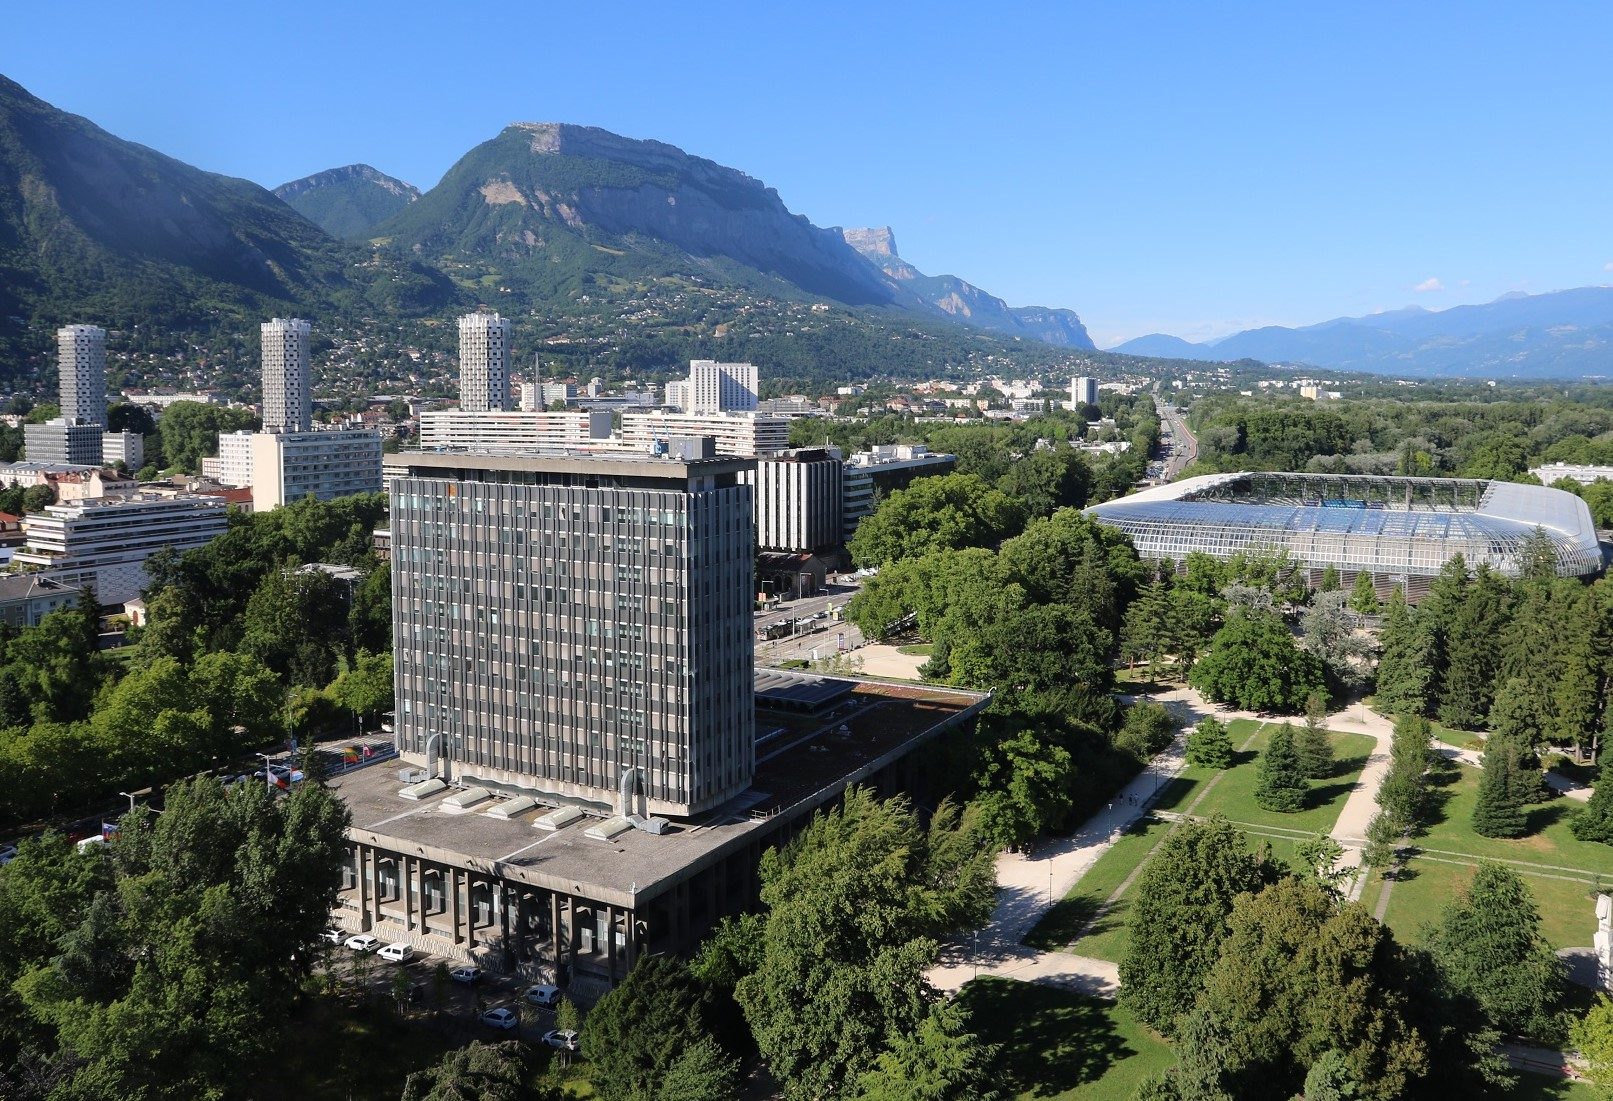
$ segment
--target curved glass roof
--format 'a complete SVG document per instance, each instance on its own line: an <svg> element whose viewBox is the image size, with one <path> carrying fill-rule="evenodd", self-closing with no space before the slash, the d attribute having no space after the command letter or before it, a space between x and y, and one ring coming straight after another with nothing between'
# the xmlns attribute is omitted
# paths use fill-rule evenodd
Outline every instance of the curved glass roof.
<svg viewBox="0 0 1613 1101"><path fill-rule="evenodd" d="M1209 475L1160 486L1089 508L1088 514L1129 534L1142 557L1180 559L1194 550L1225 558L1244 551L1285 549L1310 566L1429 577L1459 551L1473 568L1483 562L1502 574L1515 575L1521 570L1517 552L1537 529L1551 539L1564 577L1600 571L1603 559L1588 508L1576 495L1544 487L1489 481L1260 472Z"/></svg>

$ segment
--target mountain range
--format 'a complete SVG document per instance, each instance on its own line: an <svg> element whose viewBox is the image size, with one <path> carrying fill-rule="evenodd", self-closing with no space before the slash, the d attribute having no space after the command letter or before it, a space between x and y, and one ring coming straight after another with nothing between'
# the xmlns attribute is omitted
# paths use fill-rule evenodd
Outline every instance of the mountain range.
<svg viewBox="0 0 1613 1101"><path fill-rule="evenodd" d="M516 123L467 152L425 193L369 165L348 165L268 189L182 163L61 111L0 76L0 383L43 391L49 382L53 329L69 321L93 321L117 332L113 385L170 381L251 389L258 322L274 314L301 314L316 322L316 367L348 375L321 380L363 389L388 379L435 387L452 357L452 316L481 303L516 321L517 341L557 372L606 367L662 372L687 357L749 358L767 365L778 384L832 377L928 375L955 369L1010 371L1079 368L1065 349L1091 347L1076 315L1067 311L1015 311L965 283L892 276L832 230L790 212L775 190L746 174L664 144L561 123Z"/></svg>
<svg viewBox="0 0 1613 1101"><path fill-rule="evenodd" d="M1613 376L1613 287L1588 287L1533 295L1512 293L1487 303L1434 311L1415 306L1361 317L1344 317L1301 328L1272 326L1242 331L1218 340L1197 344L1160 333L1139 337L1110 349L1114 353L1207 361L1257 360L1269 363L1304 364L1330 370L1421 377L1564 378Z"/></svg>

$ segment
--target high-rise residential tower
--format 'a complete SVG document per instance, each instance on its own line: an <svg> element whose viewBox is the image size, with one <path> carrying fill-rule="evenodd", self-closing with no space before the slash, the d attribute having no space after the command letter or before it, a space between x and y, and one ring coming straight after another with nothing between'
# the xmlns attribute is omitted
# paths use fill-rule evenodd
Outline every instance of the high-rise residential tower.
<svg viewBox="0 0 1613 1101"><path fill-rule="evenodd" d="M460 410L468 412L508 411L511 407L510 396L509 359L512 324L495 313L479 311L459 317L460 391Z"/></svg>
<svg viewBox="0 0 1613 1101"><path fill-rule="evenodd" d="M644 797L650 813L688 816L720 805L747 788L754 769L752 488L740 480L754 461L711 455L706 441L677 441L673 454L555 455L436 452L389 455L397 743L404 757L457 784L492 783L545 796L604 805Z"/></svg>
<svg viewBox="0 0 1613 1101"><path fill-rule="evenodd" d="M708 360L692 360L690 366L688 384L684 392L685 411L692 413L709 413L727 411L755 411L758 403L758 374L756 366L750 363L727 363Z"/></svg>
<svg viewBox="0 0 1613 1101"><path fill-rule="evenodd" d="M1072 406L1098 405L1098 380L1093 377L1080 376L1072 378L1070 388Z"/></svg>
<svg viewBox="0 0 1613 1101"><path fill-rule="evenodd" d="M59 396L61 416L70 424L91 424L105 426L107 422L105 347L106 334L104 329L94 325L76 324L58 329Z"/></svg>
<svg viewBox="0 0 1613 1101"><path fill-rule="evenodd" d="M308 432L312 424L309 352L311 326L307 320L275 318L261 325L263 387L263 429L269 432Z"/></svg>

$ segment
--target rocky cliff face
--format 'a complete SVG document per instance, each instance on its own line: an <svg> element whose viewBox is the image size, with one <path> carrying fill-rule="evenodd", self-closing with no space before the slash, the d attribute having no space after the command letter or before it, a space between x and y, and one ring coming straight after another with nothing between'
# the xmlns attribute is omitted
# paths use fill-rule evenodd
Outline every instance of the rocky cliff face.
<svg viewBox="0 0 1613 1101"><path fill-rule="evenodd" d="M781 282L797 290L852 305L918 305L892 281L868 265L837 235L791 213L772 189L744 173L686 153L666 143L630 139L595 128L552 123L524 123L512 125L462 158L433 190L374 230L424 259L492 258L500 276L537 289L587 273L639 276L660 271Z"/></svg>
<svg viewBox="0 0 1613 1101"><path fill-rule="evenodd" d="M374 226L420 197L419 189L367 165L357 164L320 172L276 187L274 194L331 235L344 238L365 237Z"/></svg>
<svg viewBox="0 0 1613 1101"><path fill-rule="evenodd" d="M936 310L959 321L982 328L1043 341L1053 345L1091 349L1095 347L1076 313L1072 310L1043 307L1009 307L1005 301L953 275L927 276L899 256L893 232L889 227L839 229L842 239L872 265Z"/></svg>

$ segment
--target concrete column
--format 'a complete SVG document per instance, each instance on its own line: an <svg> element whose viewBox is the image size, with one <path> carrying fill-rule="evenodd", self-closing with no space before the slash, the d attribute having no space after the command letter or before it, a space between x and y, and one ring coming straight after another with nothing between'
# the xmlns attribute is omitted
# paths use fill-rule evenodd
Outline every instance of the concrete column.
<svg viewBox="0 0 1613 1101"><path fill-rule="evenodd" d="M613 905L606 905L605 912L607 917L606 930L606 950L608 970L610 981L614 986L617 978L616 965L616 932L617 910Z"/></svg>
<svg viewBox="0 0 1613 1101"><path fill-rule="evenodd" d="M355 848L355 857L359 894L359 926L361 931L367 931L371 928L370 883L368 872L367 847L359 843Z"/></svg>
<svg viewBox="0 0 1613 1101"><path fill-rule="evenodd" d="M400 871L399 882L403 901L405 930L411 932L415 930L415 879L419 862L407 856L399 856Z"/></svg>
<svg viewBox="0 0 1613 1101"><path fill-rule="evenodd" d="M499 927L503 945L503 967L506 972L514 971L516 958L511 939L507 893L500 882L494 882L492 889L492 899L498 915Z"/></svg>
<svg viewBox="0 0 1613 1101"><path fill-rule="evenodd" d="M452 931L452 942L457 945L464 940L461 924L460 883L461 873L457 868L448 868L445 873L444 884L447 896L450 923Z"/></svg>

